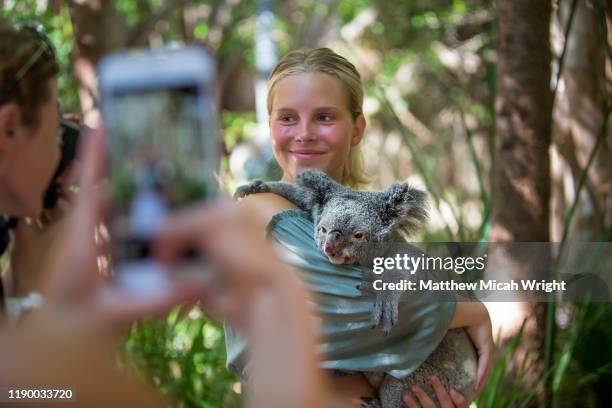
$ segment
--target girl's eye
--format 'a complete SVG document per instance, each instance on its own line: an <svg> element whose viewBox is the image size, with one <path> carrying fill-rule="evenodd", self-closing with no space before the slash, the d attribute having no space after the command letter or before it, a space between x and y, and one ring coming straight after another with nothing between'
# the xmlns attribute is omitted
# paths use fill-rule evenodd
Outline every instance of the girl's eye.
<svg viewBox="0 0 612 408"><path fill-rule="evenodd" d="M282 115L284 116L281 116L277 119L282 123L291 123L294 121L294 117L286 115Z"/></svg>
<svg viewBox="0 0 612 408"><path fill-rule="evenodd" d="M360 232L354 234L354 238L358 239L362 239L364 236L364 234Z"/></svg>
<svg viewBox="0 0 612 408"><path fill-rule="evenodd" d="M317 119L323 122L327 122L331 121L335 119L334 116L327 114L319 114Z"/></svg>

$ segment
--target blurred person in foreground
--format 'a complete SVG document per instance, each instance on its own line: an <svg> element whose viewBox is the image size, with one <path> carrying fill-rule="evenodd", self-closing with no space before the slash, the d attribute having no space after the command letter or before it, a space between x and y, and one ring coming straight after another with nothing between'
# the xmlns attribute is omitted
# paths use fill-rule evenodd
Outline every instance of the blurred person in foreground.
<svg viewBox="0 0 612 408"><path fill-rule="evenodd" d="M248 226L248 222L226 205L194 209L173 215L158 238L156 254L170 265L186 248L199 248L207 254L207 262L224 279L222 288L198 279L194 281L177 280L164 291L136 297L125 293L98 274L97 259L106 249L94 242L94 229L103 220L105 192L98 182L102 177L104 145L101 134L92 134L87 139L81 159L83 168L76 201L65 217L40 230L34 243L22 256L38 259L40 267L31 271L38 276L35 287L42 295L42 304L14 324L0 326L0 387L4 393L9 389L70 389L76 399L64 405L93 407L124 406L165 406L169 403L147 387L123 374L115 365L115 351L120 332L136 319L163 314L177 304L201 300L205 307L244 330L253 345L254 367L259 379L248 405L257 407L326 406L326 391L316 366L313 349L314 325L307 315L303 291L288 270ZM39 217L43 208L43 195L58 162L57 64L50 46L29 32L17 30L0 20L0 213L9 217ZM248 249L239 259L235 255L235 245ZM289 373L297 380L287 385L285 380ZM287 333L282 340L275 337L278 332Z"/></svg>
<svg viewBox="0 0 612 408"><path fill-rule="evenodd" d="M118 331L137 318L166 312L176 303L201 299L202 304L217 317L226 319L244 330L253 345L254 369L258 379L248 404L255 407L328 406L327 393L314 356L315 324L308 316L304 292L294 275L248 225L246 213L235 211L232 205L224 202L205 208L193 208L172 215L156 240L155 251L159 259L171 266L187 248L197 248L206 255L207 264L219 275L222 286L195 278L178 280L165 292L135 297L126 294L98 275L96 259L103 249L95 244L92 231L102 219L104 190L95 187L102 165L101 155L102 145L100 135L92 137L85 156L81 191L65 224L65 239L54 241L43 290L46 303L16 326L5 327L0 333L0 359L3 363L0 373L0 385L20 389L70 388L75 396L77 406L161 406L167 403L150 390L125 376L114 365L114 349ZM235 257L235 247L238 243L244 249L242 257ZM274 334L285 333L281 339ZM286 381L289 374L293 381Z"/></svg>

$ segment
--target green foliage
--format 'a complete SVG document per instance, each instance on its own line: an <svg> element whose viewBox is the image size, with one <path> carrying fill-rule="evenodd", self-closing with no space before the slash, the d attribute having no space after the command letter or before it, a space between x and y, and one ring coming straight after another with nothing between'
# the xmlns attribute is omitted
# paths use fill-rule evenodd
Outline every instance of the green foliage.
<svg viewBox="0 0 612 408"><path fill-rule="evenodd" d="M518 407L530 406L529 402L535 402L537 389L545 386L552 378L554 407L598 407L610 405L608 391L612 385L612 352L608 347L612 334L609 322L612 317L612 309L608 303L563 304L563 312L571 323L567 327L560 331L555 345L556 351L552 364L532 389L522 386L522 379L527 376L530 369L528 365L529 355L524 355L517 370L511 366L516 363L515 355L524 336L524 323L519 332L509 340L496 357L489 381L474 404L479 408ZM509 371L514 373L512 377L508 376Z"/></svg>
<svg viewBox="0 0 612 408"><path fill-rule="evenodd" d="M158 389L165 395L174 398L176 407L236 407L240 405L240 395L233 390L240 387L238 380L225 369L225 348L222 328L215 322L204 315L199 308L195 307L190 310L183 311L176 309L165 318L134 325L125 341L121 359L126 368L135 368L142 378Z"/></svg>
<svg viewBox="0 0 612 408"><path fill-rule="evenodd" d="M151 13L150 5L145 1L146 8L144 11L142 6L143 2L139 2L127 0L120 0L116 2L117 10L122 13L128 26L134 26L139 22L141 18L141 14L147 12Z"/></svg>
<svg viewBox="0 0 612 408"><path fill-rule="evenodd" d="M222 126L224 133L224 141L226 149L231 150L240 143L248 141L251 139L251 135L256 131L257 127L256 117L254 112L232 112L227 110L222 112L221 118L222 122Z"/></svg>
<svg viewBox="0 0 612 408"><path fill-rule="evenodd" d="M112 199L120 206L125 208L129 203L130 197L132 197L135 187L133 177L126 171L117 174L112 181L112 185L110 187L113 195Z"/></svg>

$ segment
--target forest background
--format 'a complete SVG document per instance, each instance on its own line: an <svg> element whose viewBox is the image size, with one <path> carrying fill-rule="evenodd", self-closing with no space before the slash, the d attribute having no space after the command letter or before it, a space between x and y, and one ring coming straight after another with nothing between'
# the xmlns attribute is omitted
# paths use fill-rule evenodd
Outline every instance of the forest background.
<svg viewBox="0 0 612 408"><path fill-rule="evenodd" d="M54 43L62 68L60 79L60 104L63 113L78 113L86 124L95 125L99 119L95 64L108 53L129 48L194 43L207 47L216 58L223 144L222 177L229 192L242 181L256 177L273 177L265 115L261 113L262 85L277 57L294 48L328 46L354 62L363 77L366 96L364 108L369 126L363 143L367 168L373 179L372 188L377 189L401 178L427 189L432 201L432 216L423 241L499 242L518 241L610 241L612 237L612 142L608 123L612 82L612 0L581 0L416 0L412 1L326 0L319 1L193 0L0 0L0 13L12 22L38 22ZM612 308L609 303L572 303L559 301L545 304L500 304L491 306L499 349L488 385L473 405L480 407L531 406L610 406L612 402ZM167 318L133 325L117 360L122 366L177 400L177 406L234 407L240 403L243 385L224 368L225 354L222 328L197 308L172 312Z"/></svg>

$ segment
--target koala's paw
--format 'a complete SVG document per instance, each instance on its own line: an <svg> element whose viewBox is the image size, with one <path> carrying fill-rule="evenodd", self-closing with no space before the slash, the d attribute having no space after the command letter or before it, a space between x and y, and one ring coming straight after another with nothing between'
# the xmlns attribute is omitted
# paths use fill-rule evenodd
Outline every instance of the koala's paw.
<svg viewBox="0 0 612 408"><path fill-rule="evenodd" d="M233 196L234 200L253 194L269 192L270 190L268 185L264 182L260 180L256 180L251 183L243 185L237 188Z"/></svg>
<svg viewBox="0 0 612 408"><path fill-rule="evenodd" d="M379 399L370 397L367 397L363 396L365 397L360 397L361 401L363 401L361 405L362 408L382 408L382 405Z"/></svg>
<svg viewBox="0 0 612 408"><path fill-rule="evenodd" d="M399 303L399 299L384 292L378 291L372 314L372 322L374 327L378 326L382 326L382 329L385 335L389 333L393 326L397 323L399 315L398 307Z"/></svg>
<svg viewBox="0 0 612 408"><path fill-rule="evenodd" d="M374 281L364 281L355 287L358 289L363 292L371 293L375 293L377 291L374 289L373 282Z"/></svg>

